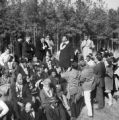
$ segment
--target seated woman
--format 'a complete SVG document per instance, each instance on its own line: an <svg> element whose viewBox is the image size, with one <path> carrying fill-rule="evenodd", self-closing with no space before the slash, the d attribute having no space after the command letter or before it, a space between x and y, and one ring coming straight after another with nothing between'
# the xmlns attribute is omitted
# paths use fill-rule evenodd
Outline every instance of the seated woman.
<svg viewBox="0 0 119 120"><path fill-rule="evenodd" d="M63 92L62 87L61 89L61 84L59 83L59 79L57 75L57 73L55 69L53 69L50 74L51 74L50 77L51 83L51 87L53 87L56 92L57 95L60 100L62 101L63 105L66 109L70 116L70 110L69 112L70 108L71 107L69 107L67 99Z"/></svg>
<svg viewBox="0 0 119 120"><path fill-rule="evenodd" d="M45 79L42 83L43 83L43 88L40 92L40 94L41 102L46 114L47 120L67 120L65 112L62 105L56 97L55 93L54 92L52 88L51 90L50 84L51 82L49 78Z"/></svg>
<svg viewBox="0 0 119 120"><path fill-rule="evenodd" d="M18 120L20 119L20 113L23 109L26 102L30 101L31 102L32 101L32 97L28 86L25 84L23 84L23 81L22 74L19 73L17 77L16 83L12 84L10 87L10 91L9 92L10 96L10 100L11 102L13 107L13 111L15 116Z"/></svg>

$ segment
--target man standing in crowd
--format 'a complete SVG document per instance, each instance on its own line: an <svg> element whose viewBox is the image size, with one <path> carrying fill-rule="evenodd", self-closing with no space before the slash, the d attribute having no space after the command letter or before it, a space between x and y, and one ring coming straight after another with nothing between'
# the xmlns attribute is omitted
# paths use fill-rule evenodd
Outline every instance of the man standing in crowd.
<svg viewBox="0 0 119 120"><path fill-rule="evenodd" d="M22 56L22 39L20 38L19 37L15 43L14 50L14 51L17 62L19 62L19 61Z"/></svg>
<svg viewBox="0 0 119 120"><path fill-rule="evenodd" d="M51 40L49 35L47 35L45 39L46 43L47 43L49 48L48 49L50 50L51 54L53 54L53 50L54 44L52 40Z"/></svg>
<svg viewBox="0 0 119 120"><path fill-rule="evenodd" d="M81 48L84 59L85 59L87 58L85 57L91 53L93 53L93 50L95 46L94 45L93 41L91 40L90 40L89 36L85 35L84 39L81 44Z"/></svg>
<svg viewBox="0 0 119 120"><path fill-rule="evenodd" d="M24 43L23 42L22 53L22 57L24 57L28 59L28 61L31 61L33 57L34 51L34 50L33 46L30 42L31 39L29 34L27 34L26 37L26 39Z"/></svg>
<svg viewBox="0 0 119 120"><path fill-rule="evenodd" d="M43 36L40 40L40 42L38 39L36 46L36 56L38 60L43 61L44 56L45 58L46 52L48 50L48 46L46 42L45 41L44 37Z"/></svg>
<svg viewBox="0 0 119 120"><path fill-rule="evenodd" d="M60 45L60 50L59 63L60 67L64 68L66 71L71 65L71 61L73 61L73 56L74 56L73 52L73 48L71 43L69 41L66 36L63 36L62 39L62 43Z"/></svg>
<svg viewBox="0 0 119 120"><path fill-rule="evenodd" d="M96 99L98 103L98 105L97 109L102 109L104 106L104 91L105 81L104 81L106 70L104 63L103 61L102 63L102 57L99 53L96 57L96 61L97 63L95 67L94 68L95 79L96 85Z"/></svg>

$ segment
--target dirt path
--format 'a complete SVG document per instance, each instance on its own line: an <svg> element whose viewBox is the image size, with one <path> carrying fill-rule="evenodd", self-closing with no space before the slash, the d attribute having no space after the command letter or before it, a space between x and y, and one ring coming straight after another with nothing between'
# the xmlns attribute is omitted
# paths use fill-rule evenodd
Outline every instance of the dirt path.
<svg viewBox="0 0 119 120"><path fill-rule="evenodd" d="M114 101L114 104L110 107L106 104L104 109L100 110L98 110L98 111L94 109L94 117L93 118L89 118L87 115L87 111L86 107L83 108L81 113L78 119L76 120L119 120L119 99L118 101Z"/></svg>

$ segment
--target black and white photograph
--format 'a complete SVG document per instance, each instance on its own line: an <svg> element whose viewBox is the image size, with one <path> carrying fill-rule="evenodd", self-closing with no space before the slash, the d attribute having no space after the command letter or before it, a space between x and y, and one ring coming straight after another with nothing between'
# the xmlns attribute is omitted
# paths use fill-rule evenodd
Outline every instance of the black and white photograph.
<svg viewBox="0 0 119 120"><path fill-rule="evenodd" d="M0 0L0 120L119 120L119 0Z"/></svg>

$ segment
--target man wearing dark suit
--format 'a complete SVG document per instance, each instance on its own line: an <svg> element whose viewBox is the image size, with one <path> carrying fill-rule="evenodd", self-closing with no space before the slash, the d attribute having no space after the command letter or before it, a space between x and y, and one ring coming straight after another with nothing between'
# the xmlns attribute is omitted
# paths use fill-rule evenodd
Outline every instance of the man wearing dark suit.
<svg viewBox="0 0 119 120"><path fill-rule="evenodd" d="M22 120L46 120L43 116L44 112L43 114L42 110L39 109L37 110L38 111L34 110L33 105L29 102L27 102L25 106L25 109L22 111L21 116Z"/></svg>
<svg viewBox="0 0 119 120"><path fill-rule="evenodd" d="M18 39L17 39L16 43L15 41L14 51L17 62L19 62L19 60L22 56L22 39L20 38Z"/></svg>
<svg viewBox="0 0 119 120"><path fill-rule="evenodd" d="M104 106L104 90L105 84L104 79L106 71L105 66L103 61L102 63L102 56L100 55L98 55L96 56L97 64L94 68L95 79L96 85L96 99L98 103L98 108L96 109L102 109Z"/></svg>
<svg viewBox="0 0 119 120"><path fill-rule="evenodd" d="M22 76L23 75L19 74L18 73L16 83L13 83L10 87L9 96L10 94L10 100L13 108L13 112L15 116L17 119L18 120L20 120L20 114L23 109L25 104L30 101L31 102L32 101L32 97L28 88L28 86L23 84L23 81Z"/></svg>
<svg viewBox="0 0 119 120"><path fill-rule="evenodd" d="M16 71L17 75L20 73L22 74L23 81L29 73L27 66L27 60L22 58L20 61L20 64L18 66Z"/></svg>
<svg viewBox="0 0 119 120"><path fill-rule="evenodd" d="M63 36L61 45L60 46L60 50L59 63L60 67L64 68L65 70L69 67L71 66L71 61L73 61L74 54L72 53L74 53L73 50L72 44L70 43L66 36Z"/></svg>
<svg viewBox="0 0 119 120"><path fill-rule="evenodd" d="M44 38L42 37L39 42L39 39L36 44L36 56L38 60L43 61L44 58L48 49L48 47L47 43L46 43Z"/></svg>
<svg viewBox="0 0 119 120"><path fill-rule="evenodd" d="M23 43L22 52L22 57L24 57L28 59L30 62L32 60L34 52L34 48L32 44L30 42L30 36L28 35L27 34L25 42Z"/></svg>

